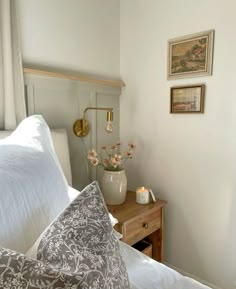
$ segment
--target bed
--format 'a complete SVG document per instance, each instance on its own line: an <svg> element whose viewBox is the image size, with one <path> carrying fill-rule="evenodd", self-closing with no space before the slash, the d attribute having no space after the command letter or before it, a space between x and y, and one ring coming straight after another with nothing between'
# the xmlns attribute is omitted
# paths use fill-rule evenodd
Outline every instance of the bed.
<svg viewBox="0 0 236 289"><path fill-rule="evenodd" d="M79 192L71 187L72 182L67 135L64 129L49 131L47 125L41 116L30 116L14 132L0 131L0 172L0 288L15 288L16 284L21 288L106 288L159 289L186 288L207 289L208 287L190 278L184 276L162 264L157 262L119 240L120 235L115 232L113 227L117 221L103 207L102 198L95 197L94 188L99 189L96 182L85 191L87 199L81 199L84 192ZM89 252L88 247L92 244L92 250L97 250L91 262L83 263L77 249L78 247L72 240L75 230L67 227L72 223L82 228L79 243L80 247L86 243L84 254ZM97 251L102 252L102 258L109 254L106 270L107 277L109 269L114 278L111 285L97 269L103 267L107 259L99 259L97 267L93 267L96 262ZM90 271L91 275L81 274L77 267L73 269L70 260L80 258L82 272ZM115 246L112 252L104 253L105 243L104 238L108 235L104 228L108 228L111 234L105 248ZM86 226L91 217L91 205L96 211L96 219L91 221L92 226L87 230ZM90 214L88 219L74 217L75 213L80 214L79 208L82 208L83 214ZM69 248L77 257L71 256L65 261ZM99 237L94 239L93 232L98 232ZM52 239L57 240L53 249L48 250L53 246ZM12 267L16 262L20 262L17 269ZM92 191L93 195L89 197L92 202L87 202L89 195ZM70 239L65 245L61 243L68 238ZM71 206L73 210L73 214L67 209ZM87 233L89 241L83 239ZM37 268L45 264L40 272ZM52 270L54 265L59 271ZM36 268L33 274L30 268ZM28 284L29 274L32 274ZM63 256L59 261L58 255ZM109 220L105 217L109 214ZM41 263L37 263L37 257ZM44 235L48 235L48 240Z"/></svg>

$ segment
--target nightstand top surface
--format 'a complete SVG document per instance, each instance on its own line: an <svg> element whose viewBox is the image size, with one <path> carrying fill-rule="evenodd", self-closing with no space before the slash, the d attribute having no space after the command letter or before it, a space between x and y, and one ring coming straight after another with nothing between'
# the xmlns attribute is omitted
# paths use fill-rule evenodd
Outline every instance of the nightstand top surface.
<svg viewBox="0 0 236 289"><path fill-rule="evenodd" d="M131 191L127 191L126 201L122 204L118 205L107 205L109 212L122 223L135 217L141 214L145 214L145 212L149 212L160 209L162 207L168 202L164 200L157 199L155 203L151 202L147 204L137 204L136 201L136 193Z"/></svg>

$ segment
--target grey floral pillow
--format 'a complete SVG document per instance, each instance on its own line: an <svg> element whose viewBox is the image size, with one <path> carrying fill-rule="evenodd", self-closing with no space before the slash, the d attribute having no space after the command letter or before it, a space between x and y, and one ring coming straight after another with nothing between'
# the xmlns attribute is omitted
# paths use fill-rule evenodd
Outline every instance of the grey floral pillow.
<svg viewBox="0 0 236 289"><path fill-rule="evenodd" d="M81 193L64 211L49 228L44 235L38 246L37 258L46 264L62 270L76 274L80 280L80 285L86 289L129 289L130 287L126 268L120 252L119 242L113 232L113 228L110 221L107 209L97 182L95 181L86 187Z"/></svg>
<svg viewBox="0 0 236 289"><path fill-rule="evenodd" d="M44 289L77 289L81 288L79 285L79 278L71 273L67 272L63 272L59 270L54 269L48 266L37 260L32 259L28 258L24 255L4 248L0 248L0 288L11 289L37 289L35 288Z"/></svg>

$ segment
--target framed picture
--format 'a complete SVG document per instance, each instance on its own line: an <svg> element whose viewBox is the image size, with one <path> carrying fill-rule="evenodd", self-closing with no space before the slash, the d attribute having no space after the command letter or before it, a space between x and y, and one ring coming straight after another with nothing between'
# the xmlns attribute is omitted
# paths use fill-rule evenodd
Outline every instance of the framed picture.
<svg viewBox="0 0 236 289"><path fill-rule="evenodd" d="M173 79L191 77L197 77L212 74L213 52L214 30L207 31L178 38L173 39L168 41L168 79Z"/></svg>
<svg viewBox="0 0 236 289"><path fill-rule="evenodd" d="M198 84L200 85L184 86L173 87L171 88L170 97L170 113L203 113L204 105L204 99L205 85L203 84Z"/></svg>

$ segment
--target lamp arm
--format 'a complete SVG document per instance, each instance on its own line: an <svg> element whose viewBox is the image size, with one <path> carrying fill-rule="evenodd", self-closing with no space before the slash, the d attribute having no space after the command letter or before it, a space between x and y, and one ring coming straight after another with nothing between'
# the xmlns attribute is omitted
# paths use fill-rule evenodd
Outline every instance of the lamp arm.
<svg viewBox="0 0 236 289"><path fill-rule="evenodd" d="M111 111L112 113L113 109L113 108L108 107L108 108L101 107L103 108L99 107L88 107L84 110L83 115L83 119L85 119L85 114L87 110L102 110Z"/></svg>

